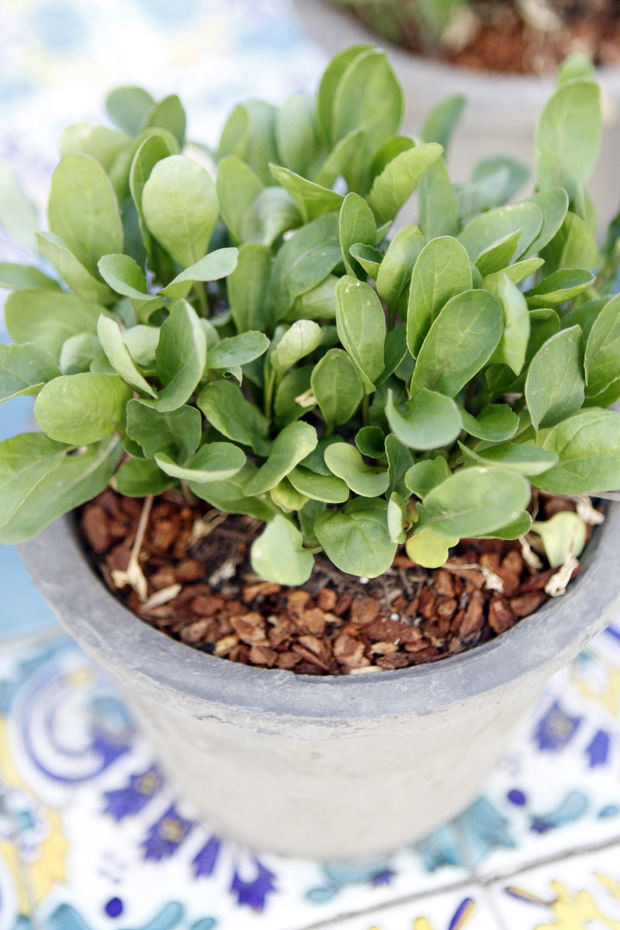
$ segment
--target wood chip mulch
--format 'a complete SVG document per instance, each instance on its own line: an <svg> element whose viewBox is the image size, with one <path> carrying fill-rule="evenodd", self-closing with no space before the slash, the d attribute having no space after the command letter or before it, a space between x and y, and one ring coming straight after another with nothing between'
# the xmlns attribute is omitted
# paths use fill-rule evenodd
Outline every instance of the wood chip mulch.
<svg viewBox="0 0 620 930"><path fill-rule="evenodd" d="M460 653L505 632L548 600L544 588L555 569L534 570L525 563L519 542L464 540L453 551L442 569L428 571L412 563L401 549L390 572L368 581L340 573L321 555L309 580L302 588L288 588L262 580L253 574L249 560L250 545L263 526L252 518L224 515L200 501L190 505L173 491L155 499L138 560L148 583L147 599L142 602L131 586L116 587L112 575L127 570L143 501L124 497L109 489L79 510L77 523L89 557L115 596L146 622L179 641L212 655L256 666L285 669L308 675L336 675L417 665ZM540 497L539 519L575 505L565 500Z"/></svg>

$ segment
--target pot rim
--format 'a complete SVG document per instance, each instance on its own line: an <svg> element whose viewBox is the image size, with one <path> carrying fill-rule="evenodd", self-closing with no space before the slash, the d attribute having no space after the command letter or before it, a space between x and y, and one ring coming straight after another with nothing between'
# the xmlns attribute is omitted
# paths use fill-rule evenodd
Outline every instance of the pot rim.
<svg viewBox="0 0 620 930"><path fill-rule="evenodd" d="M87 560L70 514L55 521L36 538L18 546L31 577L71 634L105 666L120 665L136 676L136 685L191 705L218 705L261 714L328 721L345 716L353 720L399 716L403 714L431 715L478 698L491 699L490 693L547 665L550 674L569 662L593 635L613 620L613 610L620 598L620 577L616 554L620 548L620 504L610 504L604 525L596 528L582 561L586 569L562 597L550 601L495 639L463 653L436 662L393 671L343 676L303 676L290 671L253 667L203 653L163 634L125 608L107 589Z"/></svg>

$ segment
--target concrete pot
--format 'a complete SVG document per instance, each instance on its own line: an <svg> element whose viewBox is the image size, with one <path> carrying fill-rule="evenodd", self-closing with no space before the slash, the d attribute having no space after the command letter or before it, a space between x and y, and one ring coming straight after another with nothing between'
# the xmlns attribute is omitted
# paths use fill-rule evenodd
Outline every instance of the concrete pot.
<svg viewBox="0 0 620 930"><path fill-rule="evenodd" d="M533 705L551 675L572 660L592 636L612 620L620 593L617 553L620 546L620 505L611 505L605 524L596 532L584 558L586 570L563 597L549 603L497 639L461 655L416 668L323 679L246 666L204 654L170 639L137 618L114 599L88 565L70 518L59 519L35 539L21 546L21 554L35 583L69 631L90 656L111 674L156 748L162 765L218 831L262 849L332 861L385 853L420 838L469 807L502 754L515 726Z"/></svg>
<svg viewBox="0 0 620 930"><path fill-rule="evenodd" d="M478 72L445 64L412 54L369 31L349 13L322 0L293 0L293 6L308 35L331 56L348 46L361 43L379 44L389 50L390 60L404 87L407 100L406 130L410 133L419 132L425 116L434 105L456 94L464 95L468 103L463 118L453 138L449 155L450 175L456 183L468 180L477 162L491 155L508 155L534 168L534 135L538 118L555 85L553 77ZM605 67L597 71L603 93L604 139L601 158L589 186L598 214L599 236L603 233L620 206L620 173L617 166L620 149L620 67Z"/></svg>

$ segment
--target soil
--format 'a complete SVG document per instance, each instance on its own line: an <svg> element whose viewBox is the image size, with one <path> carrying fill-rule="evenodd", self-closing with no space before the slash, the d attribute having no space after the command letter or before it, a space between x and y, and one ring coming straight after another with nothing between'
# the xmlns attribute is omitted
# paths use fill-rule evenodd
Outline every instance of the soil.
<svg viewBox="0 0 620 930"><path fill-rule="evenodd" d="M249 559L251 543L264 525L248 517L225 515L201 502L187 503L178 492L168 492L155 499L137 559L148 584L144 601L119 573L127 571L143 507L142 500L122 497L109 488L78 512L78 526L90 559L114 595L146 622L175 639L209 654L250 665L292 670L303 675L336 675L417 665L460 653L497 637L549 600L544 588L557 569L533 565L519 542L464 540L452 550L448 561L442 569L428 571L410 561L401 549L390 571L375 579L360 579L338 572L328 560L318 555L309 581L300 588L288 588L262 580L253 573ZM575 509L570 500L542 496L534 502L540 519L547 519L560 510Z"/></svg>
<svg viewBox="0 0 620 930"><path fill-rule="evenodd" d="M542 16L531 9L536 3L523 3L523 9L532 11L527 21L515 8L515 3L492 0L478 0L459 13L445 35L440 49L433 51L424 46L412 12L407 12L407 2L391 5L377 1L353 6L353 14L374 31L418 54L432 54L446 62L469 69L504 73L539 74L552 73L568 54L579 52L588 55L596 65L611 65L620 63L620 3L616 0L561 0L539 5L547 8Z"/></svg>

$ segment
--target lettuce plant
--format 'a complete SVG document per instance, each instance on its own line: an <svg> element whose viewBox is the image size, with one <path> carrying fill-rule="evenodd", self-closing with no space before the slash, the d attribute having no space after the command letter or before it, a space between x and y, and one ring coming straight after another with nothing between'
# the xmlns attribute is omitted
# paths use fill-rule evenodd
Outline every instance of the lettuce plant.
<svg viewBox="0 0 620 930"><path fill-rule="evenodd" d="M470 182L455 188L442 158L461 105L451 99L430 114L420 140L400 136L403 93L383 52L366 46L347 49L328 65L316 97L296 94L279 107L255 100L234 108L215 152L216 182L202 163L209 153L185 146L185 115L176 96L156 103L138 88L120 88L107 97L107 110L119 129L81 123L66 130L51 185L47 232L36 232L33 210L17 187L4 198L4 222L41 256L33 265L0 264L0 283L14 290L5 304L6 325L15 344L0 346L0 400L31 394L39 430L0 442L0 542L20 542L111 485L124 495L146 498L174 487L228 513L249 515L266 524L251 548L256 573L284 584L301 584L308 578L319 549L342 571L367 578L387 571L402 543L413 560L430 567L440 565L460 537L518 538L529 531L531 486L562 495L602 494L620 486L620 415L605 409L620 398L620 297L609 296L620 254L615 222L602 252L594 239L594 211L584 187L597 160L601 133L599 89L587 68L565 72L541 117L536 140L537 192L509 206L528 173L508 158L482 160ZM417 222L392 230L394 219L417 187Z"/></svg>

